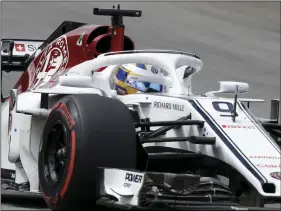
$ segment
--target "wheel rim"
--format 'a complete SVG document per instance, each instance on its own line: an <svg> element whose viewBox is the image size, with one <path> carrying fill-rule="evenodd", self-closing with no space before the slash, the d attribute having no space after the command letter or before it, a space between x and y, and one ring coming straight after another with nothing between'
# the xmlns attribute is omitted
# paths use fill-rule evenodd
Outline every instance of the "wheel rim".
<svg viewBox="0 0 281 211"><path fill-rule="evenodd" d="M67 159L67 144L68 136L67 129L65 125L61 120L55 122L55 123L50 130L48 136L47 145L44 156L44 174L46 181L53 184L53 185L57 185L61 180L63 176L66 169Z"/></svg>

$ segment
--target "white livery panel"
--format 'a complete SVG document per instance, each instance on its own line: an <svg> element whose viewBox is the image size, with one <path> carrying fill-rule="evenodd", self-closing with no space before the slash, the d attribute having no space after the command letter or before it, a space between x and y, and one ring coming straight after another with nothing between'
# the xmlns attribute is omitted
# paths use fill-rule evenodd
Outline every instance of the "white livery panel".
<svg viewBox="0 0 281 211"><path fill-rule="evenodd" d="M236 158L236 161L230 159L226 161L237 169L251 182L256 184L255 187L260 187L258 191L264 195L273 196L280 196L280 179L272 176L275 173L280 172L280 148L261 126L245 109L241 104L237 104L236 112L239 116L235 116L235 122L230 115L233 109L233 99L210 99L206 98L204 99L200 98L192 101L194 107L197 111L212 128L215 131L222 143L228 147ZM262 183L273 183L276 188L276 193L266 193L262 188ZM253 180L253 175L256 181Z"/></svg>
<svg viewBox="0 0 281 211"><path fill-rule="evenodd" d="M255 186L262 195L269 196L280 196L280 181L277 176L280 171L280 149L274 141L256 120L252 118L248 112L239 104L236 109L238 115L234 122L231 116L231 112L233 108L233 99L209 98L198 97L194 98L137 94L135 95L121 96L120 100L129 106L134 106L141 118L148 118L152 121L172 121L191 114L193 120L203 120L205 123L202 129L197 126L182 126L182 129L172 130L168 131L163 137L176 137L203 136L216 137L216 143L214 146L208 145L198 145L187 142L175 142L147 143L143 146L164 146L197 152L210 156L215 157L229 164L239 171L247 180ZM262 186L265 183L273 183L276 188L276 193L265 193Z"/></svg>

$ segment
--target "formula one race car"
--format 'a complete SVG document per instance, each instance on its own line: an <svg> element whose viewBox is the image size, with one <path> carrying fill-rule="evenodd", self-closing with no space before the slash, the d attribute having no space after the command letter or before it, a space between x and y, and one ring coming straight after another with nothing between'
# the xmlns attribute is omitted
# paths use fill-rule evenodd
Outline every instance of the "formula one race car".
<svg viewBox="0 0 281 211"><path fill-rule="evenodd" d="M101 206L115 209L166 210L237 210L241 208L251 210L280 210L264 208L264 204L274 201L280 203L280 126L277 119L266 122L254 116L250 111L246 103L259 100L237 98L239 94L247 92L249 88L247 83L227 81L220 82L220 90L198 95L192 94L191 83L192 75L202 70L203 64L199 56L185 52L166 50L135 50L134 42L124 34L123 16L137 17L141 16L141 11L94 8L94 14L112 16L112 26L92 25L65 21L46 41L6 39L2 39L1 62L2 71L25 71L7 97L2 96L1 117L1 170L2 188L13 188L19 191L42 193L48 206L53 210L62 210L90 208ZM113 74L118 65L133 63L149 64L161 69L163 76L157 77L148 71L145 75L131 75L132 80L163 84L167 87L160 93L147 92L125 95L117 95ZM217 97L215 93L231 93L232 97Z"/></svg>

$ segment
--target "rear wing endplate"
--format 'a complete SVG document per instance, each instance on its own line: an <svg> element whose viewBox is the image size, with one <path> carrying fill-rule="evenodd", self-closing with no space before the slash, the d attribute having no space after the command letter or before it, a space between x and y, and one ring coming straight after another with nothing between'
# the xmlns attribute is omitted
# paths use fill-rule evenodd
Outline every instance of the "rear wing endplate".
<svg viewBox="0 0 281 211"><path fill-rule="evenodd" d="M9 72L12 71L24 71L27 67L27 62L31 55L33 55L36 51L44 42L44 40L38 40L16 39L1 39L1 71Z"/></svg>
<svg viewBox="0 0 281 211"><path fill-rule="evenodd" d="M1 39L1 70L6 72L15 71L24 71L28 66L34 57L35 53L37 49L43 50L47 45L62 35L86 24L85 23L73 22L69 21L65 21L45 40L23 39Z"/></svg>

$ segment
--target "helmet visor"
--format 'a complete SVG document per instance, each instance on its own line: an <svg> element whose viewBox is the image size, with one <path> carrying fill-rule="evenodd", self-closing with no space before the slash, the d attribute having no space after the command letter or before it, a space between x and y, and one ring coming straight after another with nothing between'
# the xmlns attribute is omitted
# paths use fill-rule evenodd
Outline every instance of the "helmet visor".
<svg viewBox="0 0 281 211"><path fill-rule="evenodd" d="M160 84L147 82L130 81L128 81L128 86L129 86L138 90L142 92L163 92L164 86Z"/></svg>

